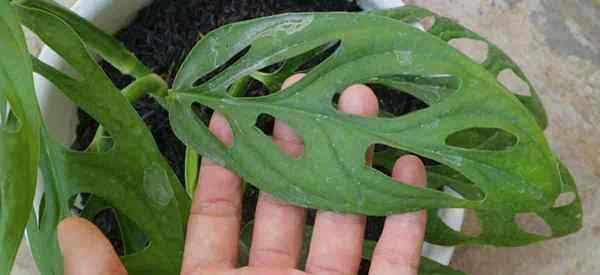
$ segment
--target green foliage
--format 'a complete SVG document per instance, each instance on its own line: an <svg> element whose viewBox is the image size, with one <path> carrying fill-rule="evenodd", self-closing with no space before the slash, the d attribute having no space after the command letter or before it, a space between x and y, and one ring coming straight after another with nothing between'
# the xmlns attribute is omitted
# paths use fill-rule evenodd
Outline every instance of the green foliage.
<svg viewBox="0 0 600 275"><path fill-rule="evenodd" d="M305 13L280 15L227 25L207 35L190 53L168 94L166 84L118 42L88 22L49 0L0 1L0 240L0 274L8 274L27 221L27 231L36 262L43 274L62 274L62 258L56 239L56 225L73 211L73 201L85 193L91 194L81 215L91 220L103 210L111 210L117 216L126 255L122 258L130 274L178 274L191 198L197 178L198 152L238 172L247 182L281 199L301 206L379 216L428 209L427 241L440 245L477 244L515 246L567 235L581 228L582 211L574 180L564 165L552 154L542 133L548 120L535 90L517 65L496 46L452 20L412 6L392 10L357 13ZM32 83L32 72L43 76L102 125L92 146L84 152L74 152L55 141L41 121ZM397 117L389 113L371 119L337 112L332 101L335 94L355 83L380 84L412 95L427 104L428 108ZM169 111L171 123L180 139L187 144L185 189L179 182L159 151L150 133L130 103L146 93L154 97ZM376 154L374 164L385 171L403 154L413 153L436 161L427 167L429 178L428 189L398 183L379 171L364 165L364 153L373 143L389 146ZM306 150L297 160L284 153L254 124L260 114L268 114L289 124L303 137ZM28 55L20 25L26 25L66 61L77 74L67 74ZM449 229L434 212L441 208L473 208L482 222L482 233L477 237ZM224 114L232 127L235 142L229 148L212 135L191 106L198 103ZM454 38L468 38L487 42L489 56L479 65L446 43ZM96 54L137 80L121 91L114 87L95 60ZM518 213L535 213L552 228L551 237L525 232L514 220ZM271 92L280 91L283 80L301 70L309 73L301 81L279 92L256 98L245 97L250 80L258 80ZM508 68L529 85L532 96L515 95L496 80L499 73ZM38 212L31 209L38 166L46 189ZM421 274L461 274L422 258ZM426 17L433 17L436 23L425 33L409 25ZM554 204L560 193L575 193L575 201L555 208ZM439 190L449 186L463 197L459 199ZM371 253L375 242L365 243L365 258ZM270 73L262 70L278 64L282 65Z"/></svg>
<svg viewBox="0 0 600 275"><path fill-rule="evenodd" d="M0 1L0 52L2 56L0 60L0 274L9 274L31 210L36 181L38 157L40 152L40 121L32 77L32 68L26 46L23 32L12 8L7 1Z"/></svg>
<svg viewBox="0 0 600 275"><path fill-rule="evenodd" d="M60 54L77 73L80 79L75 79L39 61L34 58L34 71L51 81L58 89L102 124L114 142L113 148L105 152L74 152L57 143L46 132L42 138L44 148L40 164L46 190L39 220L32 219L28 229L38 266L44 274L62 274L61 258L56 241L56 226L60 220L70 213L70 203L79 193L89 193L103 200L138 227L150 239L141 251L122 258L131 274L174 274L179 272L186 223L190 201L171 169L161 155L148 129L132 107L127 98L116 89L88 51L97 47L86 47L92 40L87 40L77 32L77 21L67 25L60 14L35 6L15 5L24 25L36 32L44 42ZM151 89L155 86L149 84L146 88ZM113 43L112 37L108 42Z"/></svg>
<svg viewBox="0 0 600 275"><path fill-rule="evenodd" d="M557 229L568 219L571 233L579 228L579 218L551 208L557 196L567 188L562 179L558 161L549 148L540 126L544 125L543 110L525 104L497 81L492 69L510 62L497 51L484 65L477 64L438 38L445 33L440 28L458 28L437 17L432 30L435 35L423 32L395 18L404 18L408 22L418 18L420 8L408 7L381 14L319 13L289 14L241 22L223 27L207 35L192 51L179 72L172 92L167 98L172 125L179 138L200 153L233 169L249 182L281 199L301 206L378 216L424 209L453 208L471 208L476 210L482 222L484 232L479 236L459 239L452 234L439 234L438 228L449 229L433 214L428 241L439 244L477 243L510 246L521 245L548 238L523 231L513 219L516 213L553 211L546 221L554 230L554 237L562 236ZM364 164L364 154L371 144L383 144L403 152L415 153L441 163L440 167L429 167L441 176L454 177L459 184L443 183L462 191L463 198L455 198L434 188L422 189L397 182ZM426 109L395 118L364 118L337 112L331 104L334 94L355 83L376 83L399 89L420 99L430 106ZM252 98L230 96L228 88L245 77L271 65L295 58L320 47L337 41L342 43L329 58L309 71L307 76L292 87L264 97ZM305 153L296 160L283 152L255 126L256 117L265 113L286 122L302 136L306 145ZM228 119L234 133L234 142L230 148L218 141L198 119L192 109L194 103L205 105L221 113ZM218 69L223 71L201 84L196 81ZM231 65L221 68L248 48L247 52ZM453 137L457 132L462 141Z"/></svg>

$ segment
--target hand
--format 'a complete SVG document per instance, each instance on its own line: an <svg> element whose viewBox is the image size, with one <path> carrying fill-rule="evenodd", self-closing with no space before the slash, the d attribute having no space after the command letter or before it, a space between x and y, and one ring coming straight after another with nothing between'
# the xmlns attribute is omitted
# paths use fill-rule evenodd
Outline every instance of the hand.
<svg viewBox="0 0 600 275"><path fill-rule="evenodd" d="M347 275L357 274L361 258L366 219L363 215L345 214L323 211L317 213L310 250L304 272L297 270L299 264L306 213L306 209L282 202L266 193L260 192L256 210L252 246L250 252L249 266L237 269L238 247L240 235L241 209L241 178L233 172L204 158L201 163L199 185L192 206L188 227L182 270L183 275ZM426 215L424 210L417 212L387 216L382 234L375 249L369 274L382 275L412 275L417 273L425 226ZM81 218L68 218L59 225L59 242L64 255L65 275L94 274L128 274L108 241L93 224ZM371 89L363 85L353 85L345 90L340 97L338 107L340 111L358 115L375 116L378 112L378 100ZM426 174L422 162L415 156L402 156L395 165L391 176L400 181L424 187L426 181ZM272 140L284 151L293 156L299 156L304 150L303 140L293 130L281 121L276 121ZM211 119L210 129L223 143L230 144L234 141L228 122L217 112ZM303 78L301 73L287 79L284 88ZM367 162L372 161L372 150L366 157Z"/></svg>

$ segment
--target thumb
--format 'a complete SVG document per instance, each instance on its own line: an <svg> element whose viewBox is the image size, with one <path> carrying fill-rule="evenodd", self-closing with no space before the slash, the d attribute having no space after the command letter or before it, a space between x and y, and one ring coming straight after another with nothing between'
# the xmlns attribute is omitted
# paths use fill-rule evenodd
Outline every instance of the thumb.
<svg viewBox="0 0 600 275"><path fill-rule="evenodd" d="M64 257L64 275L78 275L82 274L97 275L126 275L127 272L122 264L112 246L99 229L93 223L81 218L67 218L60 223L58 227L58 238L60 247Z"/></svg>

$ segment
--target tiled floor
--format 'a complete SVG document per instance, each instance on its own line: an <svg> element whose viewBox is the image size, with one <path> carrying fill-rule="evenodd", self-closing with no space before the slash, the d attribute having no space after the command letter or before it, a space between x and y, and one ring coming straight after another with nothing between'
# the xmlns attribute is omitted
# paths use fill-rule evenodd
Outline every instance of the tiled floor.
<svg viewBox="0 0 600 275"><path fill-rule="evenodd" d="M596 0L577 0L569 1L547 0L490 0L482 1L442 0L414 0L408 1L427 7L441 14L455 18L505 49L521 66L537 88L549 114L550 126L546 133L553 148L574 173L584 202L585 217L585 228L578 234L562 239L520 248L469 247L459 249L452 264L470 274L498 275L503 274L529 274L578 275L597 274L600 269L600 250L597 246L600 242L600 200L593 200L600 185L600 2ZM14 275L36 275L31 267L31 261L25 250L19 259ZM74 2L74 0L62 0L62 2Z"/></svg>

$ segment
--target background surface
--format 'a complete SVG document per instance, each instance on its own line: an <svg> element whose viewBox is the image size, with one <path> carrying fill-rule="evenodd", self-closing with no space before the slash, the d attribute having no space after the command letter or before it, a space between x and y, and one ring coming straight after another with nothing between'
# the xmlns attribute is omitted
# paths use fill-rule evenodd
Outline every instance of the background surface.
<svg viewBox="0 0 600 275"><path fill-rule="evenodd" d="M507 52L523 69L537 89L548 112L550 126L546 132L552 147L575 175L583 201L584 211L584 229L577 234L561 239L519 248L467 247L458 248L452 265L472 275L529 274L580 275L597 274L600 269L600 200L593 200L600 187L600 0L488 0L474 1L452 0L409 0L405 2L423 6L443 15L451 17L492 41ZM13 275L37 275L29 251L23 248L17 260ZM31 35L28 39L32 52L37 53L42 46ZM465 227L475 227L476 221L470 216ZM76 0L57 0L69 7ZM531 226L540 226L531 220ZM470 48L474 53L478 48Z"/></svg>

